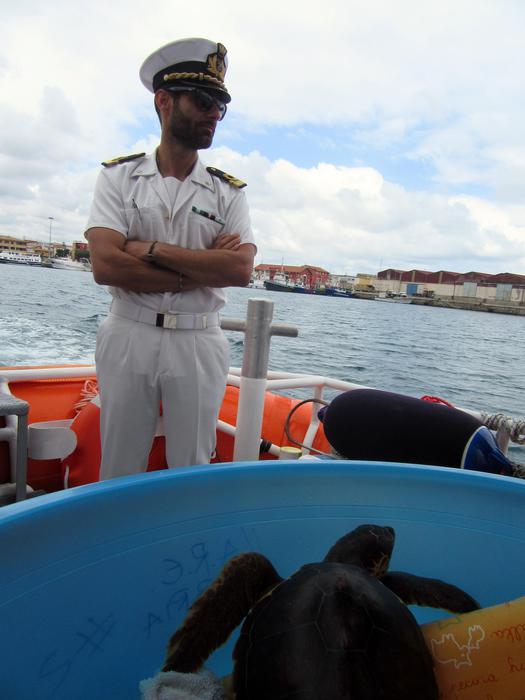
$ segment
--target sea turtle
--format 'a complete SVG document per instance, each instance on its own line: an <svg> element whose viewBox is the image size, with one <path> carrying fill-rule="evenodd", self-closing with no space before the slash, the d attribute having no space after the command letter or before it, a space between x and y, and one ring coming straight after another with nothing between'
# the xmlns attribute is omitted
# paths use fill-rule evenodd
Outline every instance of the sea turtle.
<svg viewBox="0 0 525 700"><path fill-rule="evenodd" d="M387 571L395 539L394 528L365 524L341 537L328 552L322 562L305 565L284 581L266 557L254 552L239 555L228 562L217 579L192 605L185 621L170 640L163 671L196 672L215 648L221 646L241 621L246 617L234 650L233 689L236 700L437 700L438 694L431 657L417 623L405 602L446 609L458 613L480 608L475 600L457 587L435 579L424 578L404 573Z"/></svg>

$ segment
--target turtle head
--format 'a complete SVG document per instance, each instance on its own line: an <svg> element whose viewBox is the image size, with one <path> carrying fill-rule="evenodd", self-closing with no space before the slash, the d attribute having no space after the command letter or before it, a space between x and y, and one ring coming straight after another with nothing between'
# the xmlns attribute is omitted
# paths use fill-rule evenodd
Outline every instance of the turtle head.
<svg viewBox="0 0 525 700"><path fill-rule="evenodd" d="M334 544L323 561L350 564L364 568L374 575L380 578L385 574L388 568L395 540L395 532L393 528L380 526L372 524L364 524L343 536Z"/></svg>

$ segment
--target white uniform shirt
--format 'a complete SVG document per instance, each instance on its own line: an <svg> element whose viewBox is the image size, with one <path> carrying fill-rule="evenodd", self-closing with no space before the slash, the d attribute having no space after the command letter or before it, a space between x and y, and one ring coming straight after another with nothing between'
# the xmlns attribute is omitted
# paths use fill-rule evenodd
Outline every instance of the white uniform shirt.
<svg viewBox="0 0 525 700"><path fill-rule="evenodd" d="M190 175L181 183L173 205L163 178L157 167L155 153L142 158L106 168L100 172L86 229L101 227L113 229L130 240L166 242L190 249L208 249L219 233L238 233L242 242L255 244L250 222L247 202L243 191L210 174L198 158ZM223 288L206 287L180 293L137 293L114 287L108 287L113 296L153 309L158 312L188 312L197 313L217 311L224 306L226 299ZM192 207L216 216L224 225L193 211Z"/></svg>

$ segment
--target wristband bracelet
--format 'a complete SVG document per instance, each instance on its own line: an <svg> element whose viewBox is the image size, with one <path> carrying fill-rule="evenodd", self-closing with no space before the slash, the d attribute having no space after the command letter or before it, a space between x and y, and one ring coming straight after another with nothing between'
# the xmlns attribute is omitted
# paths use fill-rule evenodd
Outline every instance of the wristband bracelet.
<svg viewBox="0 0 525 700"><path fill-rule="evenodd" d="M155 263L155 259L153 253L154 249L158 242L157 240L153 241L146 255L147 262L154 264Z"/></svg>

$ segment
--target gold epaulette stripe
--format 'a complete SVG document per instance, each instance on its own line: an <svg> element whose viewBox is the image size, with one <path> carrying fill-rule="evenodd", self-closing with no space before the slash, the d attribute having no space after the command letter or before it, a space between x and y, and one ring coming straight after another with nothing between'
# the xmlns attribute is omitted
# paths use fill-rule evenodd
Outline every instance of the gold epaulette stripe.
<svg viewBox="0 0 525 700"><path fill-rule="evenodd" d="M220 85L218 86L224 87L224 83L220 80L214 77L201 72L199 73L181 72L183 73L174 73L166 74L162 77L165 82L171 80L197 79L201 81L207 80L214 83Z"/></svg>
<svg viewBox="0 0 525 700"><path fill-rule="evenodd" d="M225 172L214 167L209 166L211 167L207 167L207 171L211 174L227 182L234 187L241 189L247 185L247 183Z"/></svg>
<svg viewBox="0 0 525 700"><path fill-rule="evenodd" d="M145 152L141 153L133 154L130 155L118 157L111 160L100 163L105 167L110 167L127 162L137 159L141 157L145 156Z"/></svg>

